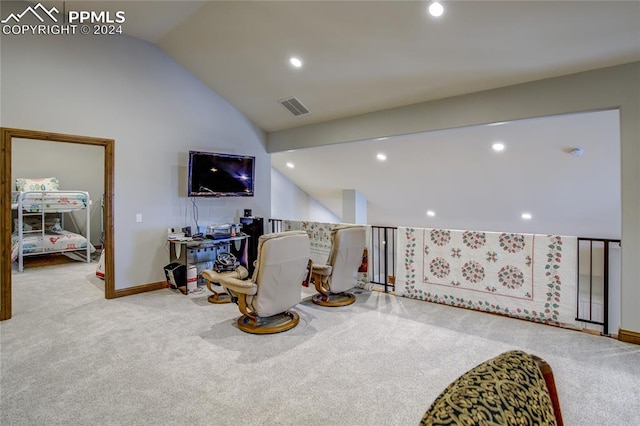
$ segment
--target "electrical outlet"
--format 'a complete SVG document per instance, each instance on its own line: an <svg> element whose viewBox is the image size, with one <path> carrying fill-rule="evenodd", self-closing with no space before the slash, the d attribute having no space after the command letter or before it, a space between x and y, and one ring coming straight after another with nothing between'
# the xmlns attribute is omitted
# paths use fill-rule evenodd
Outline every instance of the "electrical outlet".
<svg viewBox="0 0 640 426"><path fill-rule="evenodd" d="M136 214L136 221L137 223L141 223L142 221L142 215L143 214L140 213Z"/></svg>

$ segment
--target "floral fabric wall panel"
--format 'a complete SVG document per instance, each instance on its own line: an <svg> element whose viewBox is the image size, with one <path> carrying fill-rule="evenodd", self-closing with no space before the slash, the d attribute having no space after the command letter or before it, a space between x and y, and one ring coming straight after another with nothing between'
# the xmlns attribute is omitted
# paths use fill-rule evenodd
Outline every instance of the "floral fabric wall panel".
<svg viewBox="0 0 640 426"><path fill-rule="evenodd" d="M325 264L329 256L331 245L331 231L336 224L314 222L302 221L296 221L282 220L282 231L299 230L305 230L309 236L310 244L311 257L314 263Z"/></svg>
<svg viewBox="0 0 640 426"><path fill-rule="evenodd" d="M310 248L312 261L317 264L326 264L331 250L331 231L334 227L343 224L333 223L326 223L303 221L282 220L282 231L301 230L306 231L310 239ZM359 286L364 287L369 283L369 277L368 272L358 272L358 282ZM366 225L366 246L370 248L370 242L371 228ZM363 264L369 264L363 257Z"/></svg>
<svg viewBox="0 0 640 426"><path fill-rule="evenodd" d="M396 295L500 314L558 326L575 327L576 299L577 237L573 237L532 234L524 234L398 227Z"/></svg>

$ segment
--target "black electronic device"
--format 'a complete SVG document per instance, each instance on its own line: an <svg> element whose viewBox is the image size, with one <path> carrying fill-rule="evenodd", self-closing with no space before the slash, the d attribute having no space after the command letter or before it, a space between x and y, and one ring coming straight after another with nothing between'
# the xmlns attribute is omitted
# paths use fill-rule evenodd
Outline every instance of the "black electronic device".
<svg viewBox="0 0 640 426"><path fill-rule="evenodd" d="M221 197L254 196L255 157L250 156L194 151L189 151L188 197Z"/></svg>
<svg viewBox="0 0 640 426"><path fill-rule="evenodd" d="M259 237L264 234L264 220L260 217L242 217L240 221L243 233L249 236L248 243L248 266L250 277L253 273L254 267L253 263L257 259L258 243Z"/></svg>
<svg viewBox="0 0 640 426"><path fill-rule="evenodd" d="M165 265L164 269L166 280L169 286L174 289L178 289L182 287L186 287L186 269L185 265L175 262Z"/></svg>
<svg viewBox="0 0 640 426"><path fill-rule="evenodd" d="M250 209L244 209L244 217L251 217L252 215L252 210Z"/></svg>

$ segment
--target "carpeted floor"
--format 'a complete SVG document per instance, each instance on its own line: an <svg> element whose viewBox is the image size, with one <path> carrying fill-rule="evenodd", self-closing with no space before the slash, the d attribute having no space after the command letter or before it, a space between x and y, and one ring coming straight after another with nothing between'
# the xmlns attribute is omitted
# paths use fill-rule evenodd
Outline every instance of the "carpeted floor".
<svg viewBox="0 0 640 426"><path fill-rule="evenodd" d="M267 336L248 335L234 326L239 313L236 305L213 305L206 302L207 293L185 296L167 289L113 300L104 300L102 282L95 277L95 264L76 263L27 270L13 275L14 318L1 323L0 425L201 425L417 425L426 408L447 385L466 370L506 350L520 349L546 358L554 370L566 425L640 425L640 346L622 343L613 339L491 315L360 290L356 304L342 308L319 307L308 301L312 291L305 289L305 300L295 308L302 318L299 326L288 332Z"/></svg>

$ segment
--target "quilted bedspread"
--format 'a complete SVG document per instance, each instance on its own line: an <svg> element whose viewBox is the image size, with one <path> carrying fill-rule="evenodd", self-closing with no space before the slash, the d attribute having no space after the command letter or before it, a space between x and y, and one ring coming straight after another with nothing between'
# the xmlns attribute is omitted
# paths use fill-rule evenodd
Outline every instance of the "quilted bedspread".
<svg viewBox="0 0 640 426"><path fill-rule="evenodd" d="M332 229L341 224L333 223L326 223L305 221L282 220L283 231L300 230L306 231L310 240L310 252L311 260L317 264L326 264L331 250L331 233ZM369 275L367 270L360 270L358 274L358 285L362 287L366 286L369 282ZM370 227L367 227L367 247L370 247ZM368 264L364 258L363 259L363 264Z"/></svg>
<svg viewBox="0 0 640 426"><path fill-rule="evenodd" d="M560 326L575 327L576 297L577 238L564 236L400 227L398 233L396 295L500 314Z"/></svg>

